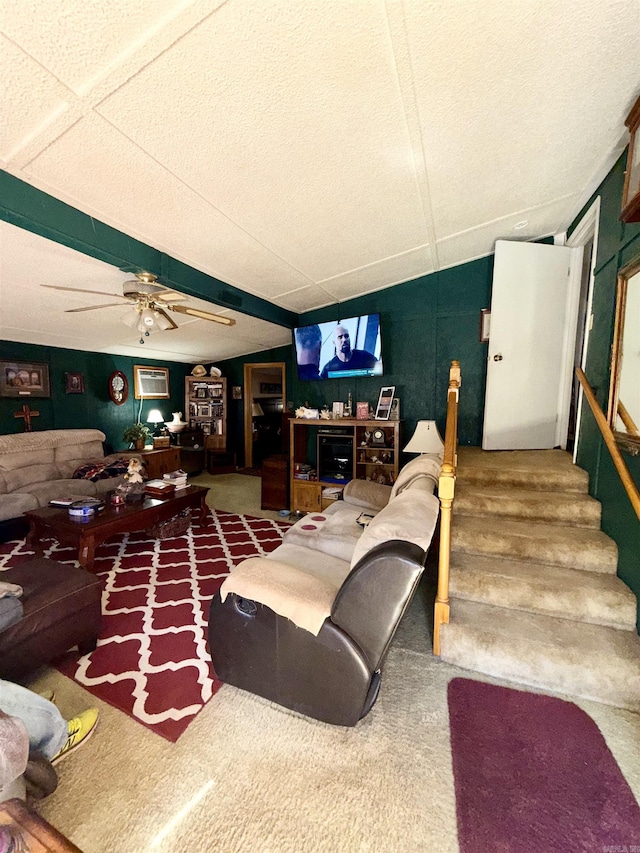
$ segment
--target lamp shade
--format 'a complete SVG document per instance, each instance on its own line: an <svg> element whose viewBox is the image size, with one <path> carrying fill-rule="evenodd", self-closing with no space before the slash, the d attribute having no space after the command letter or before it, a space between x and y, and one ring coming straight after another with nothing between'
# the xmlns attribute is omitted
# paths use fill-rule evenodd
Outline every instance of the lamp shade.
<svg viewBox="0 0 640 853"><path fill-rule="evenodd" d="M157 424L164 421L163 415L161 413L158 409L151 409L148 414L147 421L151 423Z"/></svg>
<svg viewBox="0 0 640 853"><path fill-rule="evenodd" d="M422 420L417 422L415 431L411 439L404 449L404 452L421 454L425 453L436 454L443 457L444 443L438 431L435 421L431 420Z"/></svg>
<svg viewBox="0 0 640 853"><path fill-rule="evenodd" d="M264 412L261 406L258 402L253 402L252 405L252 417L263 416Z"/></svg>

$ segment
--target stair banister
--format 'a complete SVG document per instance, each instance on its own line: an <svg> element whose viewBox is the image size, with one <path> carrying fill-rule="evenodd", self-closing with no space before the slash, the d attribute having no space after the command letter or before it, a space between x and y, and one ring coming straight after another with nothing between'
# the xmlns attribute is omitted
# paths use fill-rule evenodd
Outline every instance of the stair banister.
<svg viewBox="0 0 640 853"><path fill-rule="evenodd" d="M617 410L628 434L635 437L639 436L638 429L629 412L620 400L618 400Z"/></svg>
<svg viewBox="0 0 640 853"><path fill-rule="evenodd" d="M451 522L457 464L457 431L459 390L461 383L460 363L454 360L451 364L447 397L447 416L445 433L443 461L438 486L438 495L440 502L440 539L437 592L434 610L434 627L433 650L435 655L440 655L440 625L449 623L449 578L451 539Z"/></svg>
<svg viewBox="0 0 640 853"><path fill-rule="evenodd" d="M640 494L636 485L621 454L612 431L602 410L584 373L580 368L576 368L576 373L590 407L626 492L639 520L640 520Z"/></svg>

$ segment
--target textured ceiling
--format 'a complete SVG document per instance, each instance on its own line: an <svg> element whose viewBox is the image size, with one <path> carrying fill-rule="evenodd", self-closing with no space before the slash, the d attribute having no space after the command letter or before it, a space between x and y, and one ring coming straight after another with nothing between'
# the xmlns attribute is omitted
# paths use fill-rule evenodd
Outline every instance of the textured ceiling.
<svg viewBox="0 0 640 853"><path fill-rule="evenodd" d="M329 305L491 253L496 239L529 239L564 231L623 137L625 118L640 89L636 47L640 41L640 2L634 0L184 0L0 0L0 73L4 88L0 126L0 167L28 183L214 277L296 312ZM181 325L186 340L167 352L163 334L162 355L184 361L218 359L290 341L286 330L247 319L229 330L201 321ZM37 319L11 303L18 293L8 273L21 275L19 265L2 259L2 332L4 338L86 348L76 340L77 315L62 315L62 303L52 298L49 308L60 315L60 325L36 328ZM117 292L123 273L86 258L85 278L108 281ZM104 319L110 330L100 348L124 353L121 329ZM68 284L67 254L55 249L46 271L59 262ZM13 253L14 236L4 230L3 253ZM247 350L270 330L271 340Z"/></svg>

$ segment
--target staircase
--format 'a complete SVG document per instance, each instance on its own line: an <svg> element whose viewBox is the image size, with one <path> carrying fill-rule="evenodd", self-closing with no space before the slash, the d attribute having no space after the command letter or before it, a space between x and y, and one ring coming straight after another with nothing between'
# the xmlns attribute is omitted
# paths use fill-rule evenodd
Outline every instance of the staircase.
<svg viewBox="0 0 640 853"><path fill-rule="evenodd" d="M640 640L636 631L636 597L617 576L617 544L600 530L600 504L588 495L588 473L573 465L569 454L560 450L542 451L485 452L477 448L459 448L452 531L450 581L451 622L441 626L441 659L460 667L547 690L569 694L640 712Z"/></svg>

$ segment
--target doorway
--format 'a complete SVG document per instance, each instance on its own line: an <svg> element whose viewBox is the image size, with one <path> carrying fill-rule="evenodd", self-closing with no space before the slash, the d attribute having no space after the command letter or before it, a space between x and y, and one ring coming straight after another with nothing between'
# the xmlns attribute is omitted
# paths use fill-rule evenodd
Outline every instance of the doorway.
<svg viewBox="0 0 640 853"><path fill-rule="evenodd" d="M286 374L284 362L244 364L244 432L245 468L259 468L266 457L282 452L285 448L287 436L283 433L285 426Z"/></svg>

